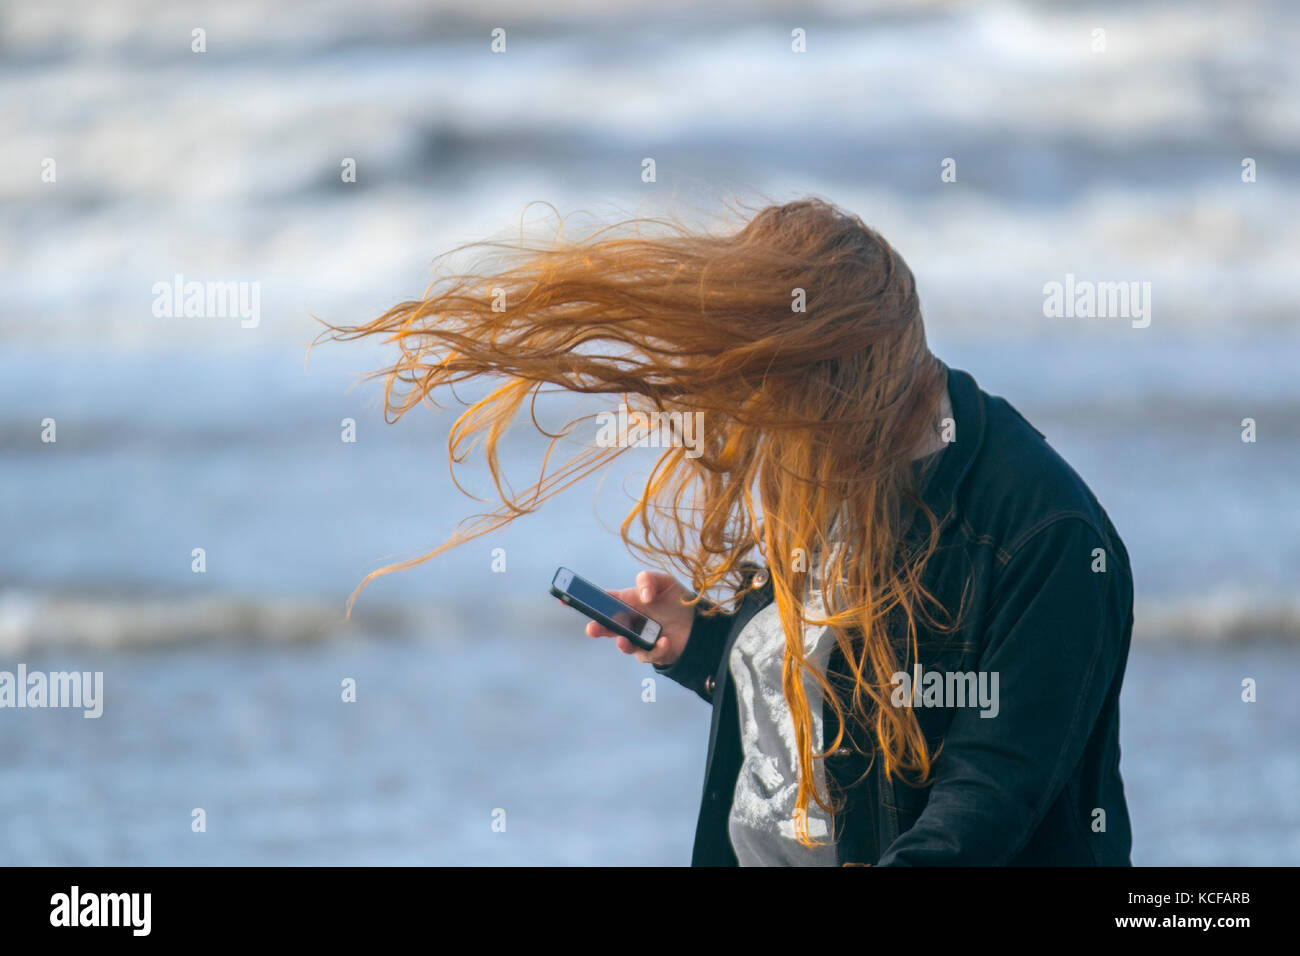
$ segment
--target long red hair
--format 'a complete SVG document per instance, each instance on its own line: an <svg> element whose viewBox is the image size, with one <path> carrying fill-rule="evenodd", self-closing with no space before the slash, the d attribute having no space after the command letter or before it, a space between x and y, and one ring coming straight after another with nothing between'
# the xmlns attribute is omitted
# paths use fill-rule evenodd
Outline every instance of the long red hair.
<svg viewBox="0 0 1300 956"><path fill-rule="evenodd" d="M768 566L787 643L783 684L793 719L799 763L796 832L810 846L805 817L810 798L830 813L837 809L814 787L813 761L820 758L803 674L811 673L835 709L842 729L830 750L842 745L847 708L872 734L885 773L918 782L928 778L933 758L911 708L891 706L892 676L916 658L918 621L935 617L921 575L937 541L937 521L917 492L910 459L932 434L947 371L927 346L914 277L901 257L860 219L817 199L762 208L738 228L705 232L658 220L632 219L579 239L481 244L493 267L442 273L422 299L403 302L367 324L329 328L332 339L382 336L401 350L392 365L375 373L385 379L386 412L393 421L446 385L483 378L497 386L465 410L449 432L448 451L453 464L479 439L500 498L499 507L468 522L441 546L420 557L371 572L351 598L378 575L420 564L448 549L501 527L606 464L627 448L591 446L553 467L550 453L583 419L555 433L535 484L516 493L501 479L498 444L507 426L546 389L608 395L649 413L704 413L699 449L664 448L620 531L632 553L688 577L694 591L728 604L744 560L758 558ZM831 626L853 676L853 692L843 701L804 654L804 625ZM899 549L909 504L929 523L926 544L905 555ZM805 604L811 560L825 589L825 615L812 616ZM887 618L904 622L903 641L891 641Z"/></svg>

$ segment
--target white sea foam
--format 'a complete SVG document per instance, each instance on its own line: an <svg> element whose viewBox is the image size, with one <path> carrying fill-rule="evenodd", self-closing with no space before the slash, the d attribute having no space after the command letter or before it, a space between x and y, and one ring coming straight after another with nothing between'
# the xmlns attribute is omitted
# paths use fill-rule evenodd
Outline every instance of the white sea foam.
<svg viewBox="0 0 1300 956"><path fill-rule="evenodd" d="M6 5L0 117L10 161L33 174L0 177L0 341L151 347L177 345L241 348L270 340L301 341L315 331L307 312L357 317L424 290L430 258L451 246L508 228L529 200L554 200L565 212L607 201L630 210L756 188L785 198L815 189L861 214L903 250L919 275L926 304L955 330L1010 339L1042 333L1041 285L1068 272L1101 280L1132 276L1152 283L1159 313L1151 335L1296 331L1292 276L1300 235L1278 211L1300 206L1300 118L1284 97L1300 83L1300 64L1286 52L1300 44L1300 17L1204 4L1169 12L1147 4L1108 14L1108 51L1090 52L1093 12L1022 4L827 4L803 12L810 52L792 55L784 17L692 9L685 19L660 5L549 4L563 24L533 34L530 5L387 1L361 15L352 3L227 4L212 10L138 0L105 15L56 16L44 0ZM151 285L180 271L200 281L261 282L267 319L254 332L150 316ZM503 58L488 53L486 25L501 17L520 26ZM655 191L638 180L642 156L659 156L663 169ZM208 54L189 52L188 33L200 20L212 38ZM1237 165L1247 154L1258 160L1258 182L1242 184ZM939 186L939 161L956 158L959 184ZM357 184L339 181L344 157L358 160ZM39 179L44 158L57 160L57 184Z"/></svg>
<svg viewBox="0 0 1300 956"><path fill-rule="evenodd" d="M125 599L9 590L0 593L0 659L16 659L33 653L75 649L102 652L181 647L196 643L233 644L313 644L353 634L429 639L461 639L475 633L484 616L481 602L450 596L437 606L368 606L346 621L341 608L323 601L226 597L187 598L159 597ZM1181 642L1228 645L1274 641L1300 646L1300 598L1293 594L1227 590L1195 597L1139 599L1135 612L1134 642ZM536 608L547 600L543 594L534 598L531 607L522 596L513 602L496 602L491 613L492 627L515 631L520 653L530 653L536 648ZM555 637L579 633L580 623L566 633L561 627Z"/></svg>

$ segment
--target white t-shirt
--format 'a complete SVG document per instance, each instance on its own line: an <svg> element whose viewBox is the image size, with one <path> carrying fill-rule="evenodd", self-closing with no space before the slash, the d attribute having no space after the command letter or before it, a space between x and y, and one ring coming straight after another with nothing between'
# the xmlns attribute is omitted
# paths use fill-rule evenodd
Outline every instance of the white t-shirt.
<svg viewBox="0 0 1300 956"><path fill-rule="evenodd" d="M838 865L831 817L810 798L807 813L809 835L824 846L809 848L797 842L794 829L794 814L798 785L798 760L795 748L793 719L783 693L782 678L785 642L776 602L771 602L748 622L734 641L728 667L737 691L743 760L737 779L729 820L729 836L740 865ZM829 628L805 626L804 651L811 664L825 675L835 639ZM812 717L814 754L823 747L823 694L820 686L805 669L802 675ZM937 430L917 448L916 464L918 477L924 485L946 444ZM817 572L821 563L814 555L809 576L808 614L815 617L824 613ZM826 795L824 761L813 759L814 779L818 794ZM944 390L939 414L943 419L952 415L950 397ZM907 508L904 519L910 520L911 510Z"/></svg>
<svg viewBox="0 0 1300 956"><path fill-rule="evenodd" d="M729 820L729 836L740 865L838 866L837 852L830 840L832 830L830 817L810 798L807 813L808 833L814 840L828 845L810 848L798 843L793 825L798 783L798 765L793 720L782 689L782 673L785 643L777 606L774 600L747 622L732 647L728 666L737 691L743 759L737 779ZM805 655L824 674L835 641L829 627L805 627ZM802 676L812 715L814 754L822 749L822 689L806 670ZM825 796L823 760L813 760L817 790ZM809 603L812 615L822 614L820 592L814 591Z"/></svg>

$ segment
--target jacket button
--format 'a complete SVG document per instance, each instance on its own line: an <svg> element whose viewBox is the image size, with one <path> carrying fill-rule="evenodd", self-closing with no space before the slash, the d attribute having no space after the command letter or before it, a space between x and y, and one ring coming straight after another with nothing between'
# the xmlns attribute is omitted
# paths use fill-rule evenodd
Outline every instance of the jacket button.
<svg viewBox="0 0 1300 956"><path fill-rule="evenodd" d="M769 572L765 569L760 569L754 576L752 580L752 587L756 589L761 588L769 581Z"/></svg>
<svg viewBox="0 0 1300 956"><path fill-rule="evenodd" d="M705 693L711 696L714 692L715 686L715 679L713 675L707 675L704 682Z"/></svg>

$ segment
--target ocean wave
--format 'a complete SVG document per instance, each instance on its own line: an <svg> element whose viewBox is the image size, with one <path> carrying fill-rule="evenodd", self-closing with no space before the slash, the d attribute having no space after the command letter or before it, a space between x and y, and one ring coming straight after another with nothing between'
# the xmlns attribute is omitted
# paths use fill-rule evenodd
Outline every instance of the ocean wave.
<svg viewBox="0 0 1300 956"><path fill-rule="evenodd" d="M161 597L120 599L10 591L0 595L0 659L53 650L129 651L177 647L206 642L253 644L315 644L351 634L391 637L466 637L484 632L513 633L537 629L535 608L493 605L494 621L485 620L482 603L448 601L435 606L393 605L362 610L346 619L341 606L322 601L224 597L190 598ZM1300 600L1294 595L1266 595L1228 592L1138 600L1135 612L1134 643L1181 643L1231 645L1259 642L1300 643Z"/></svg>
<svg viewBox="0 0 1300 956"><path fill-rule="evenodd" d="M1139 600L1135 609L1134 641L1178 641L1211 644L1238 644L1262 641L1300 642L1300 598L1293 594L1262 595L1238 591L1227 591L1211 594Z"/></svg>
<svg viewBox="0 0 1300 956"><path fill-rule="evenodd" d="M369 611L346 618L340 605L283 599L218 598L88 598L11 591L0 595L0 655L11 657L37 651L60 649L83 649L100 651L133 650L186 645L197 642L316 643L350 632L408 633L415 623L403 611Z"/></svg>

